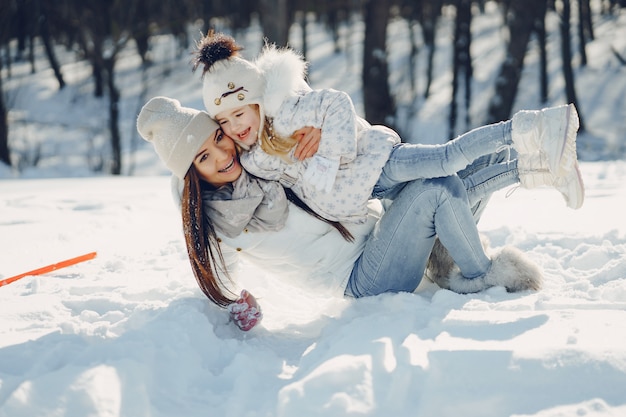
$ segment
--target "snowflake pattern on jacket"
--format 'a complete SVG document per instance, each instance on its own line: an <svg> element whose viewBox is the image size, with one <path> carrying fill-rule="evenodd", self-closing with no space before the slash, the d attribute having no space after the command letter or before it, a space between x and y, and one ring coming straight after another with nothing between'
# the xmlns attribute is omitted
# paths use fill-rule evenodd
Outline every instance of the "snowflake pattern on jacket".
<svg viewBox="0 0 626 417"><path fill-rule="evenodd" d="M277 96L281 97L278 108L264 107L266 115L273 118L273 127L276 135L289 137L299 128L310 126L321 129L321 139L317 155L339 162L339 168L331 191L327 193L319 190L304 180L304 174L310 162L310 158L300 162L293 158L291 163L279 157L266 154L258 144L242 154L241 163L251 174L270 180L276 180L288 187L318 214L330 220L354 223L363 223L367 216L367 202L394 145L401 141L396 132L383 126L372 126L357 115L349 94L332 89L312 90L306 86L297 92L286 91L279 85L272 85L271 80L266 87L266 101L277 102ZM272 73L270 79L283 80L283 85L295 85L293 78L302 75L279 60L284 56L294 52L273 50L258 59L265 60L262 66L266 73Z"/></svg>

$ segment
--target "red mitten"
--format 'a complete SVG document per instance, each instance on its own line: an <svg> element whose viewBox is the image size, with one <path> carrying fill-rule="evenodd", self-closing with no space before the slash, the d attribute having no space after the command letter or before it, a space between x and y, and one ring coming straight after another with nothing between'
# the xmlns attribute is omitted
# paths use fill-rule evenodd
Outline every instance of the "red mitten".
<svg viewBox="0 0 626 417"><path fill-rule="evenodd" d="M230 316L240 329L244 331L248 331L261 321L263 316L260 308L254 296L245 290L242 290L239 298L234 302L227 306Z"/></svg>

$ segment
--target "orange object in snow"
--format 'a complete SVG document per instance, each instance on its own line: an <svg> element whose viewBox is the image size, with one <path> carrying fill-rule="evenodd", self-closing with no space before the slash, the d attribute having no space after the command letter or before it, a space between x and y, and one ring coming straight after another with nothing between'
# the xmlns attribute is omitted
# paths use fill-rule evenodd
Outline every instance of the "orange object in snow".
<svg viewBox="0 0 626 417"><path fill-rule="evenodd" d="M49 265L27 272L8 278L0 280L0 287L7 285L22 278L26 276L40 275L73 265L82 262L95 258L97 254L96 252L92 252L73 258L69 259L53 264Z"/></svg>

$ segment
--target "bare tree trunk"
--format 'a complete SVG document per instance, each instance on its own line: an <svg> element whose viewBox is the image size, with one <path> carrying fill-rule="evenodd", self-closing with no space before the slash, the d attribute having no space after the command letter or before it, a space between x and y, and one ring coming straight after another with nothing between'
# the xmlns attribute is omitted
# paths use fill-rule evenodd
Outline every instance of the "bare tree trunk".
<svg viewBox="0 0 626 417"><path fill-rule="evenodd" d="M35 39L34 34L29 37L29 43L28 41L29 47L29 51L28 56L29 58L29 62L31 66L31 74L35 74L36 72L36 67L34 49L34 45Z"/></svg>
<svg viewBox="0 0 626 417"><path fill-rule="evenodd" d="M386 46L386 33L390 4L390 0L368 0L365 4L365 33L363 55L363 92L365 116L368 121L373 124L384 124L389 126L393 125L392 120L395 113L395 107L389 91Z"/></svg>
<svg viewBox="0 0 626 417"><path fill-rule="evenodd" d="M288 42L288 17L287 0L260 0L261 12L260 17L264 35L270 43L274 43L280 46L286 46Z"/></svg>
<svg viewBox="0 0 626 417"><path fill-rule="evenodd" d="M10 151L8 143L8 119L7 115L8 111L5 104L4 99L4 94L2 84L1 69L2 71L2 59L0 59L0 162L7 164L8 166L12 166L11 165Z"/></svg>
<svg viewBox="0 0 626 417"><path fill-rule="evenodd" d="M545 21L545 17L547 10L547 4L543 1L541 8L538 12L535 22L535 30L538 40L540 59L540 101L545 104L548 100L548 69L547 48Z"/></svg>
<svg viewBox="0 0 626 417"><path fill-rule="evenodd" d="M27 38L31 28L29 27L28 22L28 18L26 10L29 8L28 1L20 1L16 3L16 10L15 19L16 23L14 25L16 32L15 36L17 37L16 61L21 61L22 57L27 45Z"/></svg>
<svg viewBox="0 0 626 417"><path fill-rule="evenodd" d="M40 16L39 21L40 33L47 57L56 78L59 84L59 89L63 89L65 85L65 81L61 72L60 66L55 54L51 39L49 27L48 14L46 10L41 10L41 0L35 0L35 7L36 13Z"/></svg>
<svg viewBox="0 0 626 417"><path fill-rule="evenodd" d="M570 0L562 0L562 12L560 22L561 42L562 64L565 86L565 90L568 103L573 103L577 105L580 124L579 131L581 132L585 130L581 112L579 108L576 94L574 76L571 62L572 60L572 56L570 38L570 19L571 11Z"/></svg>
<svg viewBox="0 0 626 417"><path fill-rule="evenodd" d="M94 97L104 97L104 78L103 71L105 70L103 61L104 48L103 46L108 35L107 26L110 22L109 11L106 7L106 3L99 3L100 8L95 10L88 8L84 10L73 10L77 15L71 16L74 19L85 23L76 27L76 33L80 47L84 55L91 65L94 82ZM94 16L99 16L99 19L95 20Z"/></svg>
<svg viewBox="0 0 626 417"><path fill-rule="evenodd" d="M308 52L307 31L307 11L305 10L303 11L302 12L302 21L301 25L302 29L302 48L301 52L304 58L307 59Z"/></svg>
<svg viewBox="0 0 626 417"><path fill-rule="evenodd" d="M121 136L119 126L119 104L120 94L115 84L115 76L114 72L115 60L115 55L104 60L107 78L107 88L109 95L109 128L111 136L112 156L110 171L114 175L120 175L121 173L122 162L121 147Z"/></svg>
<svg viewBox="0 0 626 417"><path fill-rule="evenodd" d="M0 69L5 63L7 70L7 78L11 78L11 64L12 60L11 53L11 39L14 35L13 23L16 21L16 9L17 5L11 2L0 2Z"/></svg>
<svg viewBox="0 0 626 417"><path fill-rule="evenodd" d="M328 23L332 33L334 48L334 53L340 53L339 38L339 11L337 7L333 7L331 6L327 13Z"/></svg>
<svg viewBox="0 0 626 417"><path fill-rule="evenodd" d="M583 23L585 33L587 41L591 41L595 40L595 36L593 28L592 11L591 12L590 0L579 0L580 4L582 8L582 15L581 19Z"/></svg>
<svg viewBox="0 0 626 417"><path fill-rule="evenodd" d="M411 94L413 98L416 94L416 87L417 83L416 76L416 70L418 63L418 59L419 49L416 38L419 25L417 21L413 20L409 20L409 30L411 46L409 65L410 74Z"/></svg>
<svg viewBox="0 0 626 417"><path fill-rule="evenodd" d="M542 0L529 0L525 2L517 1L510 1L508 14L510 39L507 49L506 56L500 70L495 87L495 94L490 103L488 110L487 123L492 123L508 119L511 113L517 92L531 31L533 30L537 12L541 7Z"/></svg>
<svg viewBox="0 0 626 417"><path fill-rule="evenodd" d="M437 21L440 14L440 6L441 8L440 0L436 0L423 3L423 21L422 23L424 40L428 48L426 83L424 94L424 98L428 98L433 77L433 72L434 56L436 48L435 42Z"/></svg>
<svg viewBox="0 0 626 417"><path fill-rule="evenodd" d="M150 34L150 30L148 17L150 16L148 7L146 1L136 1L136 6L137 10L132 23L132 36L135 41L137 51L141 58L142 64L144 67L150 64L148 56Z"/></svg>
<svg viewBox="0 0 626 417"><path fill-rule="evenodd" d="M471 41L471 0L456 0L456 13L454 37L453 67L452 96L450 108L449 123L449 138L454 138L457 121L457 102L456 97L459 90L459 80L463 74L465 97L465 112L466 116L465 120L466 128L470 125L469 114L469 110L471 98L471 86L472 70L470 49Z"/></svg>
<svg viewBox="0 0 626 417"><path fill-rule="evenodd" d="M85 33L79 29L78 35L81 48L91 65L92 69L92 74L94 81L94 97L103 97L104 93L104 78L103 73L104 69L103 58L103 47L102 45L104 41L101 35L94 30L90 35L92 41L87 41Z"/></svg>
<svg viewBox="0 0 626 417"><path fill-rule="evenodd" d="M584 2L581 0L577 0L578 10L578 22L577 29L578 27L579 45L579 51L581 58L581 66L587 66L587 58L586 49L587 37L585 27L585 17Z"/></svg>

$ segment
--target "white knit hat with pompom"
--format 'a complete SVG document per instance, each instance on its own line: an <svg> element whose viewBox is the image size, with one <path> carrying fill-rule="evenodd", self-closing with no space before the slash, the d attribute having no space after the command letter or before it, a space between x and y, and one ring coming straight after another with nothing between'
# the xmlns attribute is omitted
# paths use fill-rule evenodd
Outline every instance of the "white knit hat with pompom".
<svg viewBox="0 0 626 417"><path fill-rule="evenodd" d="M237 56L231 56L230 58L221 60L214 63L209 71L204 74L202 96L205 107L209 115L214 118L219 113L247 105L258 105L260 125L257 129L258 139L260 137L264 119L263 99L265 92L265 78L263 72L253 63ZM238 143L246 148L244 144Z"/></svg>

